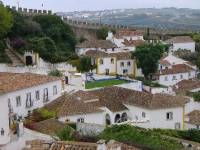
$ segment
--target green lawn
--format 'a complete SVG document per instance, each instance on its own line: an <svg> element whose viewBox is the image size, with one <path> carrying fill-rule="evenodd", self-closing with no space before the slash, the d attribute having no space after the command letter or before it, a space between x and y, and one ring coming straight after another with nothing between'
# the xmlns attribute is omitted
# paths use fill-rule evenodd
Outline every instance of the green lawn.
<svg viewBox="0 0 200 150"><path fill-rule="evenodd" d="M110 80L101 81L87 82L85 85L86 90L87 89L90 89L100 87L104 87L108 86L117 85L125 83L127 83L129 82L125 80L121 80L114 79Z"/></svg>

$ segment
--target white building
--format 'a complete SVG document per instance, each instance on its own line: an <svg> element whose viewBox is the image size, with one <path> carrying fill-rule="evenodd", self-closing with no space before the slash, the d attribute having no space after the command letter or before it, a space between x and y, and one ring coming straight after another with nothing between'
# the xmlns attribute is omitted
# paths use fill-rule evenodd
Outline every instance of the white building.
<svg viewBox="0 0 200 150"><path fill-rule="evenodd" d="M91 50L97 50L105 52L110 53L118 51L117 47L118 46L109 41L103 40L95 40L93 41L85 41L82 43L76 45L75 49L76 53L78 56L83 55L86 51Z"/></svg>
<svg viewBox="0 0 200 150"><path fill-rule="evenodd" d="M139 45L137 44L142 44L144 43L143 34L137 31L119 31L115 34L111 33L113 32L108 32L108 36L107 36L106 40L110 41L115 44L118 45L116 46L122 48L127 47L128 49L128 47L132 49L133 50L135 50L135 46Z"/></svg>
<svg viewBox="0 0 200 150"><path fill-rule="evenodd" d="M185 125L186 129L196 129L200 130L200 110L193 110L193 111L186 115L185 120Z"/></svg>
<svg viewBox="0 0 200 150"><path fill-rule="evenodd" d="M91 57L92 59L92 63L97 65L96 72L97 74L106 75L128 75L135 76L137 69L136 61L135 60L131 58L131 54L132 53L128 52L108 53L100 51L98 51L90 50L86 52L85 55Z"/></svg>
<svg viewBox="0 0 200 150"><path fill-rule="evenodd" d="M46 76L44 75L27 74L11 73L0 73L0 111L1 109L0 118L0 129L1 133L0 138L0 145L2 145L8 143L10 139L9 128L12 124L14 122L18 119L25 117L28 113L34 109L42 107L57 98L61 96L62 87L60 78Z"/></svg>
<svg viewBox="0 0 200 150"><path fill-rule="evenodd" d="M185 94L186 96L190 98L190 100L185 106L185 128L188 129L200 129L200 102L195 100L192 96L187 94L187 93L198 92L200 91L200 81L196 79L194 80L183 80L175 85L174 86L173 88L176 93L177 94L181 94L181 95Z"/></svg>
<svg viewBox="0 0 200 150"><path fill-rule="evenodd" d="M171 49L173 50L171 51L186 50L190 50L191 52L195 52L195 42L191 37L187 36L176 36L178 37L174 37L166 41L163 42L166 44L170 44L172 45Z"/></svg>
<svg viewBox="0 0 200 150"><path fill-rule="evenodd" d="M132 125L147 128L153 128L176 129L184 129L184 106L187 101L185 98L179 97L175 97L167 95L157 94L153 95L145 92L140 92L118 87L107 87L101 89L90 91L85 92L83 91L79 91L66 98L62 108L59 115L59 120L63 122L67 121L76 122L80 122L104 125L110 125L115 124L128 123Z"/></svg>
<svg viewBox="0 0 200 150"><path fill-rule="evenodd" d="M170 53L167 57L163 57L159 62L159 66L157 74L157 80L161 85L172 86L179 82L183 80L187 80L192 79L196 77L197 67L191 63L182 59L176 57L171 54Z"/></svg>

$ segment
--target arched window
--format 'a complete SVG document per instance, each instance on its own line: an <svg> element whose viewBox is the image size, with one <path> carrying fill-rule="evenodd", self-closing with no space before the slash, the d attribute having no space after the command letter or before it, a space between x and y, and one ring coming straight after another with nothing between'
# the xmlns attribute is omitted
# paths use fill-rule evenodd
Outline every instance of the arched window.
<svg viewBox="0 0 200 150"><path fill-rule="evenodd" d="M79 118L78 117L77 122L84 123L84 118Z"/></svg>
<svg viewBox="0 0 200 150"><path fill-rule="evenodd" d="M142 118L146 118L146 113L144 112L142 112Z"/></svg>
<svg viewBox="0 0 200 150"><path fill-rule="evenodd" d="M100 64L103 64L103 59L100 59Z"/></svg>
<svg viewBox="0 0 200 150"><path fill-rule="evenodd" d="M105 119L106 125L111 125L111 119L109 114L106 114Z"/></svg>
<svg viewBox="0 0 200 150"><path fill-rule="evenodd" d="M121 121L123 122L128 120L128 116L126 112L124 113L123 113L121 117Z"/></svg>
<svg viewBox="0 0 200 150"><path fill-rule="evenodd" d="M116 114L115 118L114 122L115 120L115 123L120 123L121 121L121 119L120 114Z"/></svg>

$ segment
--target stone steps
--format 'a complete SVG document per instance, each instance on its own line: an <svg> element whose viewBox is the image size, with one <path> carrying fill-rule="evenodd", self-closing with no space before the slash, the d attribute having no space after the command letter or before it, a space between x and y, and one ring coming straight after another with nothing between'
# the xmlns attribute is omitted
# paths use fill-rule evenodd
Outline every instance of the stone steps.
<svg viewBox="0 0 200 150"><path fill-rule="evenodd" d="M14 52L16 51L10 49L6 49L5 51L9 58L11 59L13 66L24 66L24 64L21 59L22 58L17 57L19 56L15 54L18 52Z"/></svg>

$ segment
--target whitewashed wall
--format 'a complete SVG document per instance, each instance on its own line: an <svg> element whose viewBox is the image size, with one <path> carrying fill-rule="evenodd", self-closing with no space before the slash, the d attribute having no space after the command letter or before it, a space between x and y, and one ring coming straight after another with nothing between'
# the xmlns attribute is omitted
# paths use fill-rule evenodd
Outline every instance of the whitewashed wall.
<svg viewBox="0 0 200 150"><path fill-rule="evenodd" d="M98 68L98 74L105 74L106 73L106 69L109 69L109 73L116 73L116 60L117 59L113 58L114 59L114 63L112 65L111 60L111 58L102 58L103 60L103 64L100 64L98 61L99 64L97 70ZM99 60L100 62L100 59Z"/></svg>
<svg viewBox="0 0 200 150"><path fill-rule="evenodd" d="M61 89L62 91L61 81L56 81L52 82L36 86L20 90L9 93L5 95L6 100L10 99L12 108L13 108L13 112L17 114L19 116L25 117L28 113L29 110L31 110L42 107L46 104L52 101L61 96ZM26 95L27 93L31 93L31 98L33 101L33 106L30 108L26 108ZM45 88L48 88L48 95L49 101L45 103L43 101L43 92ZM21 96L21 106L18 106L17 108L16 102L16 98L17 96ZM40 92L40 99L38 100L36 100L36 95L35 93L38 89ZM57 85L57 94L55 95L53 95L53 86ZM8 105L9 104L6 104L6 108ZM4 106L5 108L5 105Z"/></svg>
<svg viewBox="0 0 200 150"><path fill-rule="evenodd" d="M173 50L176 51L180 49L182 49L185 50L183 49L190 50L192 51L190 52L195 52L195 42L191 42L189 43L173 43Z"/></svg>
<svg viewBox="0 0 200 150"><path fill-rule="evenodd" d="M159 81L158 79L159 84L166 85L166 86L170 86L174 85L179 82L183 80L185 80L192 79L196 77L196 71L192 71L190 72L191 74L189 77L189 73L185 72L187 73L170 74L169 75L160 75L159 77ZM173 80L173 76L176 76L176 80ZM167 76L168 80L166 82L165 77ZM181 80L180 76L183 75L183 77Z"/></svg>
<svg viewBox="0 0 200 150"><path fill-rule="evenodd" d="M105 121L103 120L105 120L105 116L103 112L101 112L97 113L84 114L76 115L71 115L63 117L61 117L60 116L59 121L64 122L67 120L69 120L71 122L78 122L76 121L80 118L84 118L84 122L86 123L90 123L99 124L103 125Z"/></svg>
<svg viewBox="0 0 200 150"><path fill-rule="evenodd" d="M163 109L159 109L151 110L139 107L132 106L130 105L125 105L129 108L130 114L130 115L134 121L137 117L139 121L140 120L144 120L144 118L142 118L142 112L145 112L146 116L146 120L149 120L149 123L147 125L146 123L144 124L149 126L146 126L146 128L154 128L171 129L175 129L175 123L180 123L181 125L181 130L183 127L183 108L181 107L173 108ZM169 112L173 112L173 119L171 120L167 120L166 117L166 113L168 113ZM138 125L140 125L139 123Z"/></svg>
<svg viewBox="0 0 200 150"><path fill-rule="evenodd" d="M10 135L9 122L9 114L8 103L5 95L0 95L0 132L2 128L3 128L5 132L4 135L5 136L1 136L0 134L0 145L2 145L6 144L10 141L10 137L9 133Z"/></svg>
<svg viewBox="0 0 200 150"><path fill-rule="evenodd" d="M134 64L134 60L128 59L130 60L117 60L117 74L122 75L123 75L123 70L126 69L128 70L128 74L133 75L135 73L134 70L135 69L136 69ZM121 62L124 62L124 66L121 66ZM127 64L129 61L131 64L129 67Z"/></svg>

